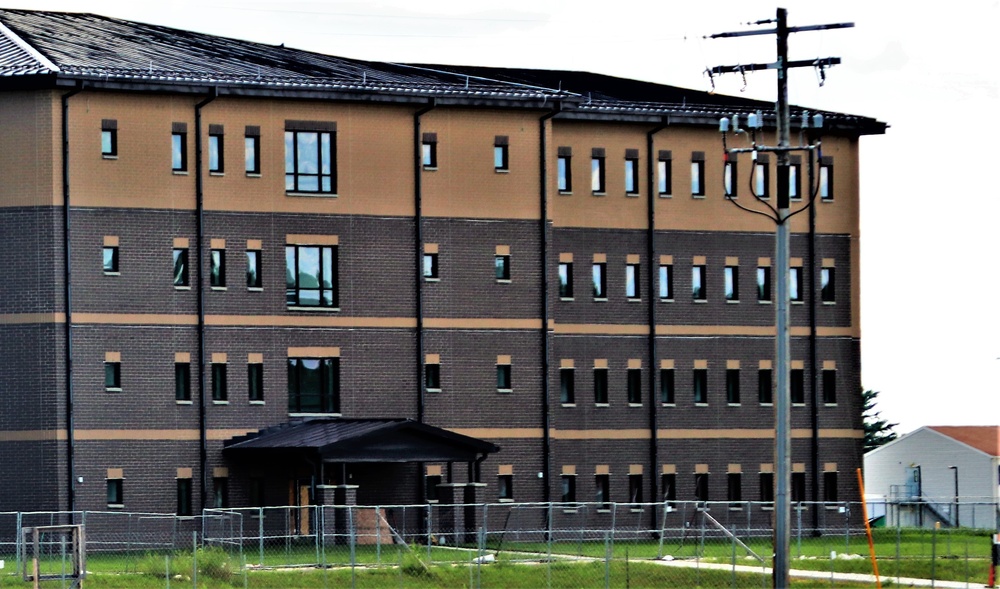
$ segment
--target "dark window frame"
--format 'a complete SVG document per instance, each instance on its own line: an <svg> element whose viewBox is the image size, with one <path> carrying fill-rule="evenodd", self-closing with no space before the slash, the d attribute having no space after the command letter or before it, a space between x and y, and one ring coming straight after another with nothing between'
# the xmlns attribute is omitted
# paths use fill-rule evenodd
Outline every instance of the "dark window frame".
<svg viewBox="0 0 1000 589"><path fill-rule="evenodd" d="M676 405L676 394L675 371L673 368L660 368L660 400L662 405Z"/></svg>
<svg viewBox="0 0 1000 589"><path fill-rule="evenodd" d="M821 301L828 304L836 302L835 283L835 267L821 267L820 278Z"/></svg>
<svg viewBox="0 0 1000 589"><path fill-rule="evenodd" d="M607 300L608 296L607 289L607 266L606 262L594 262L592 265L592 281L593 298L596 300Z"/></svg>
<svg viewBox="0 0 1000 589"><path fill-rule="evenodd" d="M692 265L692 279L691 283L692 287L692 298L696 301L707 301L707 265Z"/></svg>
<svg viewBox="0 0 1000 589"><path fill-rule="evenodd" d="M336 195L338 188L337 143L336 123L330 123L299 121L286 121L284 134L285 140L285 193L326 194ZM306 137L315 134L315 158L310 157L304 160L300 152ZM315 179L315 188L310 187L311 179ZM324 163L328 164L328 169L324 172ZM307 171L314 166L315 172Z"/></svg>
<svg viewBox="0 0 1000 589"><path fill-rule="evenodd" d="M559 372L560 376L560 404L569 405L575 404L575 368L566 367L562 367Z"/></svg>
<svg viewBox="0 0 1000 589"><path fill-rule="evenodd" d="M724 163L724 195L728 198L736 198L738 195L738 168L737 161L733 156Z"/></svg>
<svg viewBox="0 0 1000 589"><path fill-rule="evenodd" d="M513 476L512 474L504 474L502 475L498 475L498 499L511 501L514 499Z"/></svg>
<svg viewBox="0 0 1000 589"><path fill-rule="evenodd" d="M288 409L290 414L303 414L308 413L325 414L341 414L340 385L340 357L293 357L287 359L288 373ZM316 362L317 366L315 370L318 377L318 382L309 384L306 380L309 376L305 367L305 362ZM303 396L307 398L316 397L315 404L307 404L303 402ZM306 385L314 384L318 386L318 390L304 390Z"/></svg>
<svg viewBox="0 0 1000 589"><path fill-rule="evenodd" d="M633 196L638 196L640 193L640 184L639 161L638 150L627 150L625 159L624 172L624 185L626 195Z"/></svg>
<svg viewBox="0 0 1000 589"><path fill-rule="evenodd" d="M591 163L591 190L593 195L602 195L606 194L607 183L606 170L606 156L604 148L594 148L592 152Z"/></svg>
<svg viewBox="0 0 1000 589"><path fill-rule="evenodd" d="M741 403L740 396L740 370L729 368L726 371L726 384L727 404L734 405L738 405Z"/></svg>
<svg viewBox="0 0 1000 589"><path fill-rule="evenodd" d="M175 401L192 401L191 375L191 362L175 362Z"/></svg>
<svg viewBox="0 0 1000 589"><path fill-rule="evenodd" d="M264 402L264 365L260 362L249 362L247 366L248 388L248 400L252 402Z"/></svg>
<svg viewBox="0 0 1000 589"><path fill-rule="evenodd" d="M424 252L422 260L422 266L421 270L422 278L426 281L432 281L439 280L439 262L438 253L428 253Z"/></svg>
<svg viewBox="0 0 1000 589"><path fill-rule="evenodd" d="M339 293L339 245L322 245L288 244L286 248L286 307L300 307L338 309L340 304ZM299 287L301 252L307 249L315 249L318 261L317 287ZM315 304L303 303L302 292L316 292ZM327 277L324 268L329 255L329 269L331 276ZM294 272L289 273L289 263L294 263ZM294 284L287 279L294 276Z"/></svg>
<svg viewBox="0 0 1000 589"><path fill-rule="evenodd" d="M737 302L740 300L739 289L739 266L724 266L724 296L726 301Z"/></svg>
<svg viewBox="0 0 1000 589"><path fill-rule="evenodd" d="M593 369L594 375L594 402L598 405L609 405L609 369L604 367L596 367Z"/></svg>
<svg viewBox="0 0 1000 589"><path fill-rule="evenodd" d="M610 474L603 474L595 474L595 500L598 510L611 510L610 485Z"/></svg>
<svg viewBox="0 0 1000 589"><path fill-rule="evenodd" d="M512 380L512 364L496 364L496 387L498 392L509 392L513 391Z"/></svg>
<svg viewBox="0 0 1000 589"><path fill-rule="evenodd" d="M739 508L742 501L742 477L741 473L731 472L727 474L727 499L730 503L730 508Z"/></svg>
<svg viewBox="0 0 1000 589"><path fill-rule="evenodd" d="M120 255L119 246L104 245L102 251L102 264L104 275L116 275L120 274Z"/></svg>
<svg viewBox="0 0 1000 589"><path fill-rule="evenodd" d="M496 136L494 143L494 170L497 172L507 172L510 170L509 155L509 142L507 136Z"/></svg>
<svg viewBox="0 0 1000 589"><path fill-rule="evenodd" d="M819 185L818 189L820 198L822 202L832 202L834 199L834 165L832 156L823 156L820 166L818 176Z"/></svg>
<svg viewBox="0 0 1000 589"><path fill-rule="evenodd" d="M705 156L704 152L692 152L691 165L691 193L693 197L703 197L706 195L705 176Z"/></svg>
<svg viewBox="0 0 1000 589"><path fill-rule="evenodd" d="M106 480L106 490L107 506L124 506L124 498L123 494L124 488L124 478L110 478Z"/></svg>
<svg viewBox="0 0 1000 589"><path fill-rule="evenodd" d="M228 401L228 364L225 362L211 362L211 393L213 402L221 402Z"/></svg>
<svg viewBox="0 0 1000 589"><path fill-rule="evenodd" d="M659 280L658 284L659 290L659 297L661 301L674 301L673 264L659 264Z"/></svg>
<svg viewBox="0 0 1000 589"><path fill-rule="evenodd" d="M494 262L495 277L497 281L508 282L511 280L511 256L508 254L496 254Z"/></svg>
<svg viewBox="0 0 1000 589"><path fill-rule="evenodd" d="M440 392L441 390L440 362L425 362L424 367L424 383L425 389L429 392Z"/></svg>
<svg viewBox="0 0 1000 589"><path fill-rule="evenodd" d="M559 295L561 299L574 299L573 278L573 262L560 262L558 266Z"/></svg>
<svg viewBox="0 0 1000 589"><path fill-rule="evenodd" d="M837 392L836 390L837 374L835 369L823 369L821 372L822 394L823 404L832 405L837 403Z"/></svg>
<svg viewBox="0 0 1000 589"><path fill-rule="evenodd" d="M836 503L839 501L838 482L838 473L835 471L827 471L823 473L823 492L824 502L829 503Z"/></svg>
<svg viewBox="0 0 1000 589"><path fill-rule="evenodd" d="M636 263L634 264L626 264L625 288L626 290L625 295L628 300L641 300L641 273L640 264ZM630 273L632 276L631 282L629 278Z"/></svg>
<svg viewBox="0 0 1000 589"><path fill-rule="evenodd" d="M173 123L171 137L171 168L173 173L184 173L188 170L187 135L187 127L186 123Z"/></svg>
<svg viewBox="0 0 1000 589"><path fill-rule="evenodd" d="M706 502L710 500L710 473L695 473L694 478L694 496L696 501L701 502Z"/></svg>
<svg viewBox="0 0 1000 589"><path fill-rule="evenodd" d="M807 489L806 472L792 472L791 477L790 494L792 503L798 503L805 502L807 499L806 487Z"/></svg>
<svg viewBox="0 0 1000 589"><path fill-rule="evenodd" d="M628 368L626 371L626 378L627 400L630 405L642 405L642 370L638 368Z"/></svg>
<svg viewBox="0 0 1000 589"><path fill-rule="evenodd" d="M229 507L229 481L228 477L213 477L213 507L217 509L225 509Z"/></svg>
<svg viewBox="0 0 1000 589"><path fill-rule="evenodd" d="M632 504L641 504L644 502L643 489L643 475L639 473L630 473L628 476L628 502Z"/></svg>
<svg viewBox="0 0 1000 589"><path fill-rule="evenodd" d="M260 145L260 126L247 126L244 135L244 170L247 175L255 176L261 174L261 163L260 158L261 154Z"/></svg>
<svg viewBox="0 0 1000 589"><path fill-rule="evenodd" d="M425 493L425 500L429 503L437 503L439 500L439 487L443 481L442 475L425 475L424 479Z"/></svg>
<svg viewBox="0 0 1000 589"><path fill-rule="evenodd" d="M663 473L661 476L661 487L662 501L664 501L668 507L674 508L676 505L677 492L676 485L676 473Z"/></svg>
<svg viewBox="0 0 1000 589"><path fill-rule="evenodd" d="M263 285L261 272L262 264L262 251L258 249L246 249L247 265L247 289L262 289Z"/></svg>
<svg viewBox="0 0 1000 589"><path fill-rule="evenodd" d="M226 250L223 248L212 248L210 251L210 270L209 274L210 280L210 287L215 288L222 289L226 288Z"/></svg>
<svg viewBox="0 0 1000 589"><path fill-rule="evenodd" d="M771 268L770 266L758 266L757 271L757 298L759 302L768 302L772 301Z"/></svg>
<svg viewBox="0 0 1000 589"><path fill-rule="evenodd" d="M774 472L759 472L759 500L764 503L774 503Z"/></svg>
<svg viewBox="0 0 1000 589"><path fill-rule="evenodd" d="M769 368L762 368L758 370L758 402L762 405L773 405L773 371Z"/></svg>
<svg viewBox="0 0 1000 589"><path fill-rule="evenodd" d="M118 155L118 135L117 120L113 119L103 119L101 129L101 153L103 158L108 159L116 159Z"/></svg>
<svg viewBox="0 0 1000 589"><path fill-rule="evenodd" d="M789 300L792 302L803 302L805 295L803 285L803 267L794 266L789 268L789 283L788 287L789 293Z"/></svg>
<svg viewBox="0 0 1000 589"><path fill-rule="evenodd" d="M770 199L770 179L771 175L769 162L768 158L760 157L755 164L754 177L754 194L758 199L765 200Z"/></svg>
<svg viewBox="0 0 1000 589"><path fill-rule="evenodd" d="M190 288L190 263L189 248L185 247L175 247L173 250L173 284L175 288Z"/></svg>
<svg viewBox="0 0 1000 589"><path fill-rule="evenodd" d="M209 174L224 174L225 170L225 150L224 133L221 125L210 125L208 139L208 153L206 158ZM213 163L213 157L216 159Z"/></svg>
<svg viewBox="0 0 1000 589"><path fill-rule="evenodd" d="M422 137L421 146L421 165L424 170L436 170L438 166L437 147L437 133L424 133Z"/></svg>
<svg viewBox="0 0 1000 589"><path fill-rule="evenodd" d="M661 150L658 155L657 166L657 190L660 197L668 198L672 196L672 155L671 151Z"/></svg>
<svg viewBox="0 0 1000 589"><path fill-rule="evenodd" d="M793 405L805 405L805 369L790 369L789 376L790 400Z"/></svg>
<svg viewBox="0 0 1000 589"><path fill-rule="evenodd" d="M176 478L177 502L177 515L183 517L188 517L193 516L193 480L190 478Z"/></svg>
<svg viewBox="0 0 1000 589"><path fill-rule="evenodd" d="M122 390L121 372L121 361L106 361L104 363L104 387L106 391L119 392Z"/></svg>
<svg viewBox="0 0 1000 589"><path fill-rule="evenodd" d="M561 194L572 194L572 152L570 147L559 147L557 151L557 165L556 169L557 183L557 191Z"/></svg>
<svg viewBox="0 0 1000 589"><path fill-rule="evenodd" d="M572 503L576 502L576 475L568 474L563 474L561 477L561 501L564 503Z"/></svg>
<svg viewBox="0 0 1000 589"><path fill-rule="evenodd" d="M693 388L692 388L694 403L708 405L708 370L703 368L697 368L693 370Z"/></svg>

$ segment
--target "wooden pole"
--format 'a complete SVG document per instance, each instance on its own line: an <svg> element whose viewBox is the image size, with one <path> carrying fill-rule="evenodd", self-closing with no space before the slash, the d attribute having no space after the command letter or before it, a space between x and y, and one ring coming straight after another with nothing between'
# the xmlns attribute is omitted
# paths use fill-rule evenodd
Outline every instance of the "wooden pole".
<svg viewBox="0 0 1000 589"><path fill-rule="evenodd" d="M876 585L878 589L881 589L881 585L871 529L869 522L867 510L862 472L861 468L857 468L857 474L861 498L862 511L868 542L871 560L872 561L874 574L876 578Z"/></svg>

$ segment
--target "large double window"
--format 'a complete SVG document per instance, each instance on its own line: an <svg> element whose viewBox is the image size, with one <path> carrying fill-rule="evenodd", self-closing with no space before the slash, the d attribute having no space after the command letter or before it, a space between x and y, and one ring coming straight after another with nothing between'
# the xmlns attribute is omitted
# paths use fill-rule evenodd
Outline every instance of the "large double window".
<svg viewBox="0 0 1000 589"><path fill-rule="evenodd" d="M334 308L339 306L338 268L338 246L287 245L286 250L286 301L288 306L305 307L321 307Z"/></svg>
<svg viewBox="0 0 1000 589"><path fill-rule="evenodd" d="M286 121L285 142L285 160L286 190L290 192L317 193L335 193L337 189L336 160L336 123L301 121Z"/></svg>
<svg viewBox="0 0 1000 589"><path fill-rule="evenodd" d="M340 381L339 358L288 358L288 400L290 413L340 413Z"/></svg>

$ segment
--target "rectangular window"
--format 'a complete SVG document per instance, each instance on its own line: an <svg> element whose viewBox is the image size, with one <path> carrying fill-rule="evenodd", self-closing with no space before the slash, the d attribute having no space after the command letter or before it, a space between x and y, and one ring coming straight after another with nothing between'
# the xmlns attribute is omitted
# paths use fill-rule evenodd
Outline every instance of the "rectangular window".
<svg viewBox="0 0 1000 589"><path fill-rule="evenodd" d="M708 380L707 381L708 373L707 369L695 369L693 372L693 394L694 402L698 404L707 404L708 402L707 392Z"/></svg>
<svg viewBox="0 0 1000 589"><path fill-rule="evenodd" d="M642 388L641 369L631 368L627 370L627 399L629 404L642 404Z"/></svg>
<svg viewBox="0 0 1000 589"><path fill-rule="evenodd" d="M772 370L768 368L758 370L758 396L760 404L768 405L773 403Z"/></svg>
<svg viewBox="0 0 1000 589"><path fill-rule="evenodd" d="M607 510L611 508L610 499L610 474L597 474L595 477L595 497L594 501L598 504L598 509Z"/></svg>
<svg viewBox="0 0 1000 589"><path fill-rule="evenodd" d="M739 301L739 279L738 267L734 266L726 266L724 269L724 277L725 299L728 301Z"/></svg>
<svg viewBox="0 0 1000 589"><path fill-rule="evenodd" d="M639 290L640 286L639 282L640 270L639 264L626 264L626 271L625 283L626 289L626 298L636 300L640 298Z"/></svg>
<svg viewBox="0 0 1000 589"><path fill-rule="evenodd" d="M726 369L726 385L727 403L732 404L740 404L740 369Z"/></svg>
<svg viewBox="0 0 1000 589"><path fill-rule="evenodd" d="M608 368L594 368L594 386L595 404L608 404Z"/></svg>
<svg viewBox="0 0 1000 589"><path fill-rule="evenodd" d="M741 473L727 473L727 500L731 502L730 507L739 507L738 503L742 501Z"/></svg>
<svg viewBox="0 0 1000 589"><path fill-rule="evenodd" d="M266 504L266 489L265 478L257 476L255 477L251 477L249 483L249 502L251 507L264 507Z"/></svg>
<svg viewBox="0 0 1000 589"><path fill-rule="evenodd" d="M224 142L223 125L209 125L208 150L208 169L210 173L220 174L224 172Z"/></svg>
<svg viewBox="0 0 1000 589"><path fill-rule="evenodd" d="M643 474L628 474L629 492L629 502L635 504L639 504L643 503L643 482L642 484Z"/></svg>
<svg viewBox="0 0 1000 589"><path fill-rule="evenodd" d="M424 368L424 373L425 387L427 391L438 392L441 390L440 370L440 364L436 362L425 363Z"/></svg>
<svg viewBox="0 0 1000 589"><path fill-rule="evenodd" d="M439 279L438 254L436 253L423 253L422 273L425 280L435 280Z"/></svg>
<svg viewBox="0 0 1000 589"><path fill-rule="evenodd" d="M821 286L821 300L825 303L831 303L835 302L835 269L832 267L821 268L820 278Z"/></svg>
<svg viewBox="0 0 1000 589"><path fill-rule="evenodd" d="M101 152L103 157L108 158L116 158L118 153L117 120L113 119L102 119L101 144Z"/></svg>
<svg viewBox="0 0 1000 589"><path fill-rule="evenodd" d="M771 301L771 268L766 266L757 267L757 287L758 301Z"/></svg>
<svg viewBox="0 0 1000 589"><path fill-rule="evenodd" d="M189 362L175 362L175 400L180 401L191 401L191 366Z"/></svg>
<svg viewBox="0 0 1000 589"><path fill-rule="evenodd" d="M224 288L226 285L225 249L212 249L210 253L210 258L211 262L210 269L210 286L216 288Z"/></svg>
<svg viewBox="0 0 1000 589"><path fill-rule="evenodd" d="M332 123L313 123L301 121L286 121L285 142L285 187L287 192L318 193L335 193L337 189L336 158L336 125Z"/></svg>
<svg viewBox="0 0 1000 589"><path fill-rule="evenodd" d="M561 500L564 503L571 503L576 501L576 491L575 487L576 479L576 475L562 475L561 480L561 489L562 487Z"/></svg>
<svg viewBox="0 0 1000 589"><path fill-rule="evenodd" d="M103 246L103 272L106 274L115 274L119 273L119 250L118 246Z"/></svg>
<svg viewBox="0 0 1000 589"><path fill-rule="evenodd" d="M562 368L560 371L560 402L563 404L571 404L575 403L575 370L572 368Z"/></svg>
<svg viewBox="0 0 1000 589"><path fill-rule="evenodd" d="M805 392L804 369L790 369L790 392L791 402L794 404L805 404Z"/></svg>
<svg viewBox="0 0 1000 589"><path fill-rule="evenodd" d="M495 171L509 171L509 165L508 136L496 136L494 148L494 165Z"/></svg>
<svg viewBox="0 0 1000 589"><path fill-rule="evenodd" d="M193 486L191 478L176 478L177 496L177 516L190 516L193 514L192 497Z"/></svg>
<svg viewBox="0 0 1000 589"><path fill-rule="evenodd" d="M759 475L759 501L767 503L773 503L774 499L774 474L770 472L761 472Z"/></svg>
<svg viewBox="0 0 1000 589"><path fill-rule="evenodd" d="M791 501L795 503L806 501L806 472L791 472Z"/></svg>
<svg viewBox="0 0 1000 589"><path fill-rule="evenodd" d="M625 192L629 195L639 195L639 161L638 150L634 149L626 149L625 170Z"/></svg>
<svg viewBox="0 0 1000 589"><path fill-rule="evenodd" d="M669 300L673 300L674 296L672 265L666 264L661 264L659 267L659 298L664 301Z"/></svg>
<svg viewBox="0 0 1000 589"><path fill-rule="evenodd" d="M438 165L437 152L437 133L424 133L422 138L421 149L421 158L422 166L426 169L436 169Z"/></svg>
<svg viewBox="0 0 1000 589"><path fill-rule="evenodd" d="M696 265L692 267L692 295L694 300L699 301L704 301L707 297L705 280L706 272L706 266L702 265Z"/></svg>
<svg viewBox="0 0 1000 589"><path fill-rule="evenodd" d="M496 367L496 382L498 391L512 391L512 368L510 364L498 364Z"/></svg>
<svg viewBox="0 0 1000 589"><path fill-rule="evenodd" d="M245 170L246 174L260 174L261 170L260 159L260 126L246 126L245 137Z"/></svg>
<svg viewBox="0 0 1000 589"><path fill-rule="evenodd" d="M691 194L694 196L703 196L706 194L705 189L705 156L704 152L693 152L691 164Z"/></svg>
<svg viewBox="0 0 1000 589"><path fill-rule="evenodd" d="M502 500L514 500L513 485L513 475L507 474L509 475L498 475L498 498Z"/></svg>
<svg viewBox="0 0 1000 589"><path fill-rule="evenodd" d="M570 193L572 190L572 178L571 165L572 155L570 147L559 147L557 159L557 188L560 193Z"/></svg>
<svg viewBox="0 0 1000 589"><path fill-rule="evenodd" d="M595 148L592 156L591 165L591 178L592 192L595 194L601 194L605 193L606 186L605 167L605 160L604 149Z"/></svg>
<svg viewBox="0 0 1000 589"><path fill-rule="evenodd" d="M340 413L340 384L339 358L288 358L288 397L290 413L314 413L335 414Z"/></svg>
<svg viewBox="0 0 1000 589"><path fill-rule="evenodd" d="M725 195L729 197L734 197L738 195L738 183L737 162L734 160L730 160L725 163L724 174L724 187Z"/></svg>
<svg viewBox="0 0 1000 589"><path fill-rule="evenodd" d="M565 299L573 299L573 264L564 262L559 264L558 268L559 288L559 297Z"/></svg>
<svg viewBox="0 0 1000 589"><path fill-rule="evenodd" d="M439 487L442 483L442 475L425 475L425 497L427 502L431 503L435 503L439 501Z"/></svg>
<svg viewBox="0 0 1000 589"><path fill-rule="evenodd" d="M213 506L217 509L224 509L229 507L228 486L228 477L213 477Z"/></svg>
<svg viewBox="0 0 1000 589"><path fill-rule="evenodd" d="M676 507L676 474L672 473L661 474L661 478L662 500L670 507Z"/></svg>
<svg viewBox="0 0 1000 589"><path fill-rule="evenodd" d="M804 291L803 293L802 268L800 267L791 267L789 270L789 282L788 286L789 290L789 299L794 302L799 302L803 301Z"/></svg>
<svg viewBox="0 0 1000 589"><path fill-rule="evenodd" d="M832 158L828 156L824 156L819 169L819 192L820 198L824 201L832 201L834 197L833 174L833 163Z"/></svg>
<svg viewBox="0 0 1000 589"><path fill-rule="evenodd" d="M317 307L339 307L338 246L288 246L286 248L286 302L288 306Z"/></svg>
<svg viewBox="0 0 1000 589"><path fill-rule="evenodd" d="M755 165L755 194L758 198L765 199L769 198L770 174L769 162L761 157Z"/></svg>
<svg viewBox="0 0 1000 589"><path fill-rule="evenodd" d="M701 502L705 502L709 500L709 473L695 473L695 500Z"/></svg>
<svg viewBox="0 0 1000 589"><path fill-rule="evenodd" d="M172 171L177 172L186 172L188 167L187 158L187 143L186 139L187 133L187 123L173 123L172 128L171 141Z"/></svg>
<svg viewBox="0 0 1000 589"><path fill-rule="evenodd" d="M675 404L675 377L673 368L664 368L660 370L660 391L661 403L671 405Z"/></svg>
<svg viewBox="0 0 1000 589"><path fill-rule="evenodd" d="M212 401L226 401L228 398L227 375L227 363L216 362L211 364L211 373Z"/></svg>
<svg viewBox="0 0 1000 589"><path fill-rule="evenodd" d="M838 481L837 472L824 472L823 475L824 497L824 501L828 503L833 503L838 502Z"/></svg>
<svg viewBox="0 0 1000 589"><path fill-rule="evenodd" d="M248 288L254 289L258 289L262 288L261 266L261 250L247 250L246 255L247 260L246 277L246 283Z"/></svg>
<svg viewBox="0 0 1000 589"><path fill-rule="evenodd" d="M264 401L263 377L264 373L264 364L257 362L248 363L248 401Z"/></svg>
<svg viewBox="0 0 1000 589"><path fill-rule="evenodd" d="M495 255L495 276L497 281L509 281L511 278L510 259L510 255Z"/></svg>
<svg viewBox="0 0 1000 589"><path fill-rule="evenodd" d="M794 200L801 199L801 186L800 177L801 164L793 160L788 166L788 180L789 198ZM796 155L792 157L798 159Z"/></svg>
<svg viewBox="0 0 1000 589"><path fill-rule="evenodd" d="M186 287L190 286L189 277L188 248L173 248L173 283L175 287Z"/></svg>
<svg viewBox="0 0 1000 589"><path fill-rule="evenodd" d="M121 365L120 361L105 361L104 366L104 379L105 389L108 391L120 391L122 387L121 380Z"/></svg>
<svg viewBox="0 0 1000 589"><path fill-rule="evenodd" d="M108 506L120 507L124 505L123 494L123 479L120 478L106 479L107 501Z"/></svg>
<svg viewBox="0 0 1000 589"><path fill-rule="evenodd" d="M822 370L822 392L823 402L826 404L837 404L836 383L836 370Z"/></svg>
<svg viewBox="0 0 1000 589"><path fill-rule="evenodd" d="M672 151L660 150L657 163L657 174L658 194L663 197L671 196L672 192Z"/></svg>
<svg viewBox="0 0 1000 589"><path fill-rule="evenodd" d="M607 299L606 268L606 263L593 263L592 270L593 293L594 299Z"/></svg>

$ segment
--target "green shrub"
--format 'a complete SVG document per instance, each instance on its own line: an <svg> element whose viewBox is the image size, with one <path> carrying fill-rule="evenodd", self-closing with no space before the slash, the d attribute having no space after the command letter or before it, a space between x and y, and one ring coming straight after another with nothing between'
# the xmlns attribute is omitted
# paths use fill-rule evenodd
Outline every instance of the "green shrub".
<svg viewBox="0 0 1000 589"><path fill-rule="evenodd" d="M217 547L206 547L197 549L198 575L228 583L234 577L234 568L231 557L222 549ZM167 555L147 553L138 563L137 569L139 573L152 577L163 579L167 576ZM190 580L192 573L192 555L188 552L177 552L169 555L169 576L174 579L185 580Z"/></svg>
<svg viewBox="0 0 1000 589"><path fill-rule="evenodd" d="M433 574L426 564L417 556L417 551L412 548L404 553L402 558L401 567L402 572L410 577L421 578L423 577L432 578Z"/></svg>

